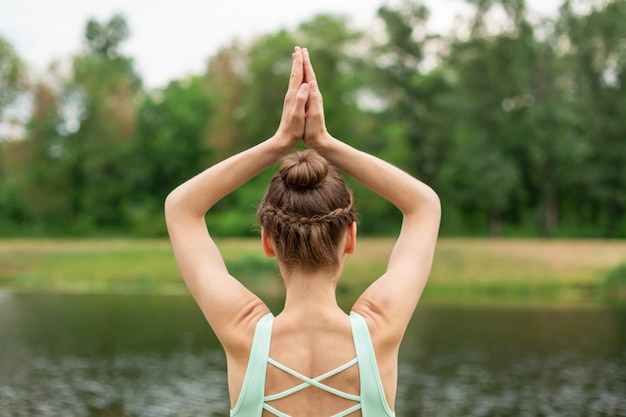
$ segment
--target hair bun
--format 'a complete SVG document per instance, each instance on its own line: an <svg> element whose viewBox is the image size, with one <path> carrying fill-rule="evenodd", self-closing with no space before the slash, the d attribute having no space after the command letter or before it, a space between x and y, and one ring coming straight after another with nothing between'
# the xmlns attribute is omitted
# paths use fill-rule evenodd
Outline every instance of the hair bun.
<svg viewBox="0 0 626 417"><path fill-rule="evenodd" d="M314 188L322 182L329 172L329 166L327 161L313 150L304 150L298 151L288 156L283 162L279 170L280 175L284 183L290 188L305 189L310 189Z"/></svg>

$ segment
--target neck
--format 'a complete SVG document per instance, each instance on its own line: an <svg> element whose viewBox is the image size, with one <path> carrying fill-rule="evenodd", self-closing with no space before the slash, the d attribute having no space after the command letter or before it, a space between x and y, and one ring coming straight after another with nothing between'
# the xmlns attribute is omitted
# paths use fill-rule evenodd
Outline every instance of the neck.
<svg viewBox="0 0 626 417"><path fill-rule="evenodd" d="M286 297L283 312L291 314L305 313L308 315L317 312L318 314L324 311L335 311L339 309L336 299L336 289L337 281L341 272L341 268L335 271L283 271L283 275L286 288Z"/></svg>

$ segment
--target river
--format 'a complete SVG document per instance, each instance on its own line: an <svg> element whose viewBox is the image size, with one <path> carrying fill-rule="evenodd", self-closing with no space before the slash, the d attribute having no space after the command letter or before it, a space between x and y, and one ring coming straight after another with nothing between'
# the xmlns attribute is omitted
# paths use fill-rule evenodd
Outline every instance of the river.
<svg viewBox="0 0 626 417"><path fill-rule="evenodd" d="M226 385L225 359L217 341L191 298L187 296L141 295L26 295L0 292L0 417L179 417L188 416L227 417L229 406ZM398 417L506 417L626 416L626 306L575 306L486 306L424 303L418 306L401 348L399 383L396 410Z"/></svg>

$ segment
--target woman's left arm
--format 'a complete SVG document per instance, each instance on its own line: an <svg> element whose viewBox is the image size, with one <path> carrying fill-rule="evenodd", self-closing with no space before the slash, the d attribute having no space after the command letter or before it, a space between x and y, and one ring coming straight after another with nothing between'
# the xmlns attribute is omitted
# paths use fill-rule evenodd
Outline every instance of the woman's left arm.
<svg viewBox="0 0 626 417"><path fill-rule="evenodd" d="M293 66L288 90L285 99L280 126L274 136L256 146L231 157L213 166L182 184L170 193L165 202L165 214L168 231L178 266L188 288L220 341L226 346L235 341L240 329L256 323L256 319L270 311L266 305L255 295L229 274L219 251L206 228L205 215L219 200L277 161L281 156L291 150L304 136L305 105L308 97L308 85L302 84L303 76L302 54L297 47L292 57Z"/></svg>

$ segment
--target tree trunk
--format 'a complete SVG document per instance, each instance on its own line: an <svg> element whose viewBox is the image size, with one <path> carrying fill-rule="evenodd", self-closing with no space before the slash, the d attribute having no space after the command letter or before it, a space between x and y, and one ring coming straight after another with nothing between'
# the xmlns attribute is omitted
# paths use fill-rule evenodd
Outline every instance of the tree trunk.
<svg viewBox="0 0 626 417"><path fill-rule="evenodd" d="M545 236L551 236L555 231L558 225L559 218L558 199L554 191L554 187L547 185L544 188L543 208L544 212L541 234Z"/></svg>
<svg viewBox="0 0 626 417"><path fill-rule="evenodd" d="M491 211L489 215L489 219L490 235L492 237L501 237L502 235L502 223L500 215L497 211Z"/></svg>

